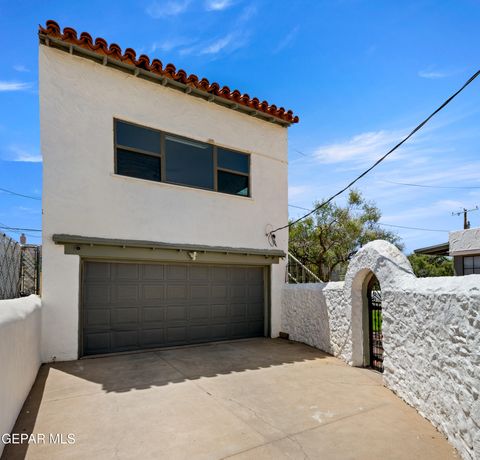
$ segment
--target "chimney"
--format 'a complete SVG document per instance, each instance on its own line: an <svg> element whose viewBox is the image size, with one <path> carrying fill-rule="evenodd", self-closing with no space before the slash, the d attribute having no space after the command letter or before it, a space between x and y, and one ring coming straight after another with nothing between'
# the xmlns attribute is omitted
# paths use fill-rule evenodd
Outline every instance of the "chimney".
<svg viewBox="0 0 480 460"><path fill-rule="evenodd" d="M25 234L23 232L20 236L20 243L21 245L25 245L27 243L27 239Z"/></svg>

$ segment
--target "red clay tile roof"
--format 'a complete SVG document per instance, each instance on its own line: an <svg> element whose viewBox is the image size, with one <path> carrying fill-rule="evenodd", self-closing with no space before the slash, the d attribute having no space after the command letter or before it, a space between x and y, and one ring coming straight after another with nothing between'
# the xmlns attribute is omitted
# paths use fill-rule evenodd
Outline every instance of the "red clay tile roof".
<svg viewBox="0 0 480 460"><path fill-rule="evenodd" d="M210 83L206 78L199 79L194 73L189 75L182 69L177 70L173 64L163 65L161 61L157 59L150 60L148 56L142 54L137 59L135 50L127 47L123 53L120 47L113 43L109 45L105 39L99 37L93 40L90 34L83 32L78 36L76 30L66 26L62 32L59 25L54 20L47 20L45 28L39 25L39 34L41 41L48 43L48 38L56 40L82 48L102 57L106 57L135 67L137 72L141 70L153 73L166 79L183 84L190 92L192 87L208 95L228 100L231 108L239 109L243 106L249 108L249 113L255 115L260 112L270 117L261 116L272 121L281 120L283 124L297 123L300 119L290 110L286 110L282 107L279 108L275 105L271 105L266 101L261 102L257 97L252 98L247 94L243 94L237 89L232 91L226 86L221 87L217 82Z"/></svg>

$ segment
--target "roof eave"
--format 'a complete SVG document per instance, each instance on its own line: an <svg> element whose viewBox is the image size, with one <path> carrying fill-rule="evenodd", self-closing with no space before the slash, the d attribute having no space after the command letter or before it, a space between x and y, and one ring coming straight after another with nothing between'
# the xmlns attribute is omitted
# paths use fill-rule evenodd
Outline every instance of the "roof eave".
<svg viewBox="0 0 480 460"><path fill-rule="evenodd" d="M449 255L449 243L442 243L440 244L434 245L426 247L415 249L414 252L415 254L434 255Z"/></svg>
<svg viewBox="0 0 480 460"><path fill-rule="evenodd" d="M99 54L82 47L42 33L39 33L40 44L50 47L56 48L74 55L80 56L91 59L106 66L110 66L131 74L137 77L158 83L163 86L172 88L191 95L196 96L205 100L259 119L285 127L289 127L293 124L287 121L252 108L226 99L164 76L158 75L152 72L138 67L132 64L128 64L104 55Z"/></svg>

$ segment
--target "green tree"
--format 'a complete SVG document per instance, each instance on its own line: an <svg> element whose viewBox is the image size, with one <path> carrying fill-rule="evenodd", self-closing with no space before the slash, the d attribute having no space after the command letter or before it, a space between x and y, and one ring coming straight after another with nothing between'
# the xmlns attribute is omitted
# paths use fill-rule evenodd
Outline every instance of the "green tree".
<svg viewBox="0 0 480 460"><path fill-rule="evenodd" d="M408 258L417 277L427 277L450 276L454 276L453 260L446 256L436 256L421 254L416 254L412 253Z"/></svg>
<svg viewBox="0 0 480 460"><path fill-rule="evenodd" d="M345 206L340 206L335 203L331 203L319 209L311 216L290 227L289 238L289 251L307 267L324 281L332 280L332 275L344 272L352 255L368 242L379 239L386 240L394 244L402 250L402 246L399 236L393 232L382 229L378 223L381 217L381 213L375 203L366 201L359 191L351 189ZM320 202L316 202L313 206L317 207Z"/></svg>

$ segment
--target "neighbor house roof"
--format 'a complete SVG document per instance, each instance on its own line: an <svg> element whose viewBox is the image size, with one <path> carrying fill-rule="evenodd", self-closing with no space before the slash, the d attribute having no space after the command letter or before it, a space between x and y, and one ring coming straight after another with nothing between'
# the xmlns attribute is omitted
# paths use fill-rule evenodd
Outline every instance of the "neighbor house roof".
<svg viewBox="0 0 480 460"><path fill-rule="evenodd" d="M448 243L444 243L426 247L417 249L413 250L415 254L436 255L448 256L449 254L449 243L447 242Z"/></svg>
<svg viewBox="0 0 480 460"><path fill-rule="evenodd" d="M62 32L60 27L54 20L48 20L45 27L39 26L39 35L40 43L61 49L70 53L90 58L107 65L126 71L130 71L136 76L156 81L164 86L169 86L222 105L266 120L286 126L299 121L299 117L294 115L292 111L277 106L242 93L238 89L232 90L226 86L221 86L215 82L211 83L205 78L200 78L181 69L177 70L173 64L164 64L158 59L151 59L142 53L137 59L136 52L131 48L126 48L123 53L120 47L114 43L108 44L106 40L99 37L94 40L89 33L83 32L78 35L76 30L66 26Z"/></svg>

